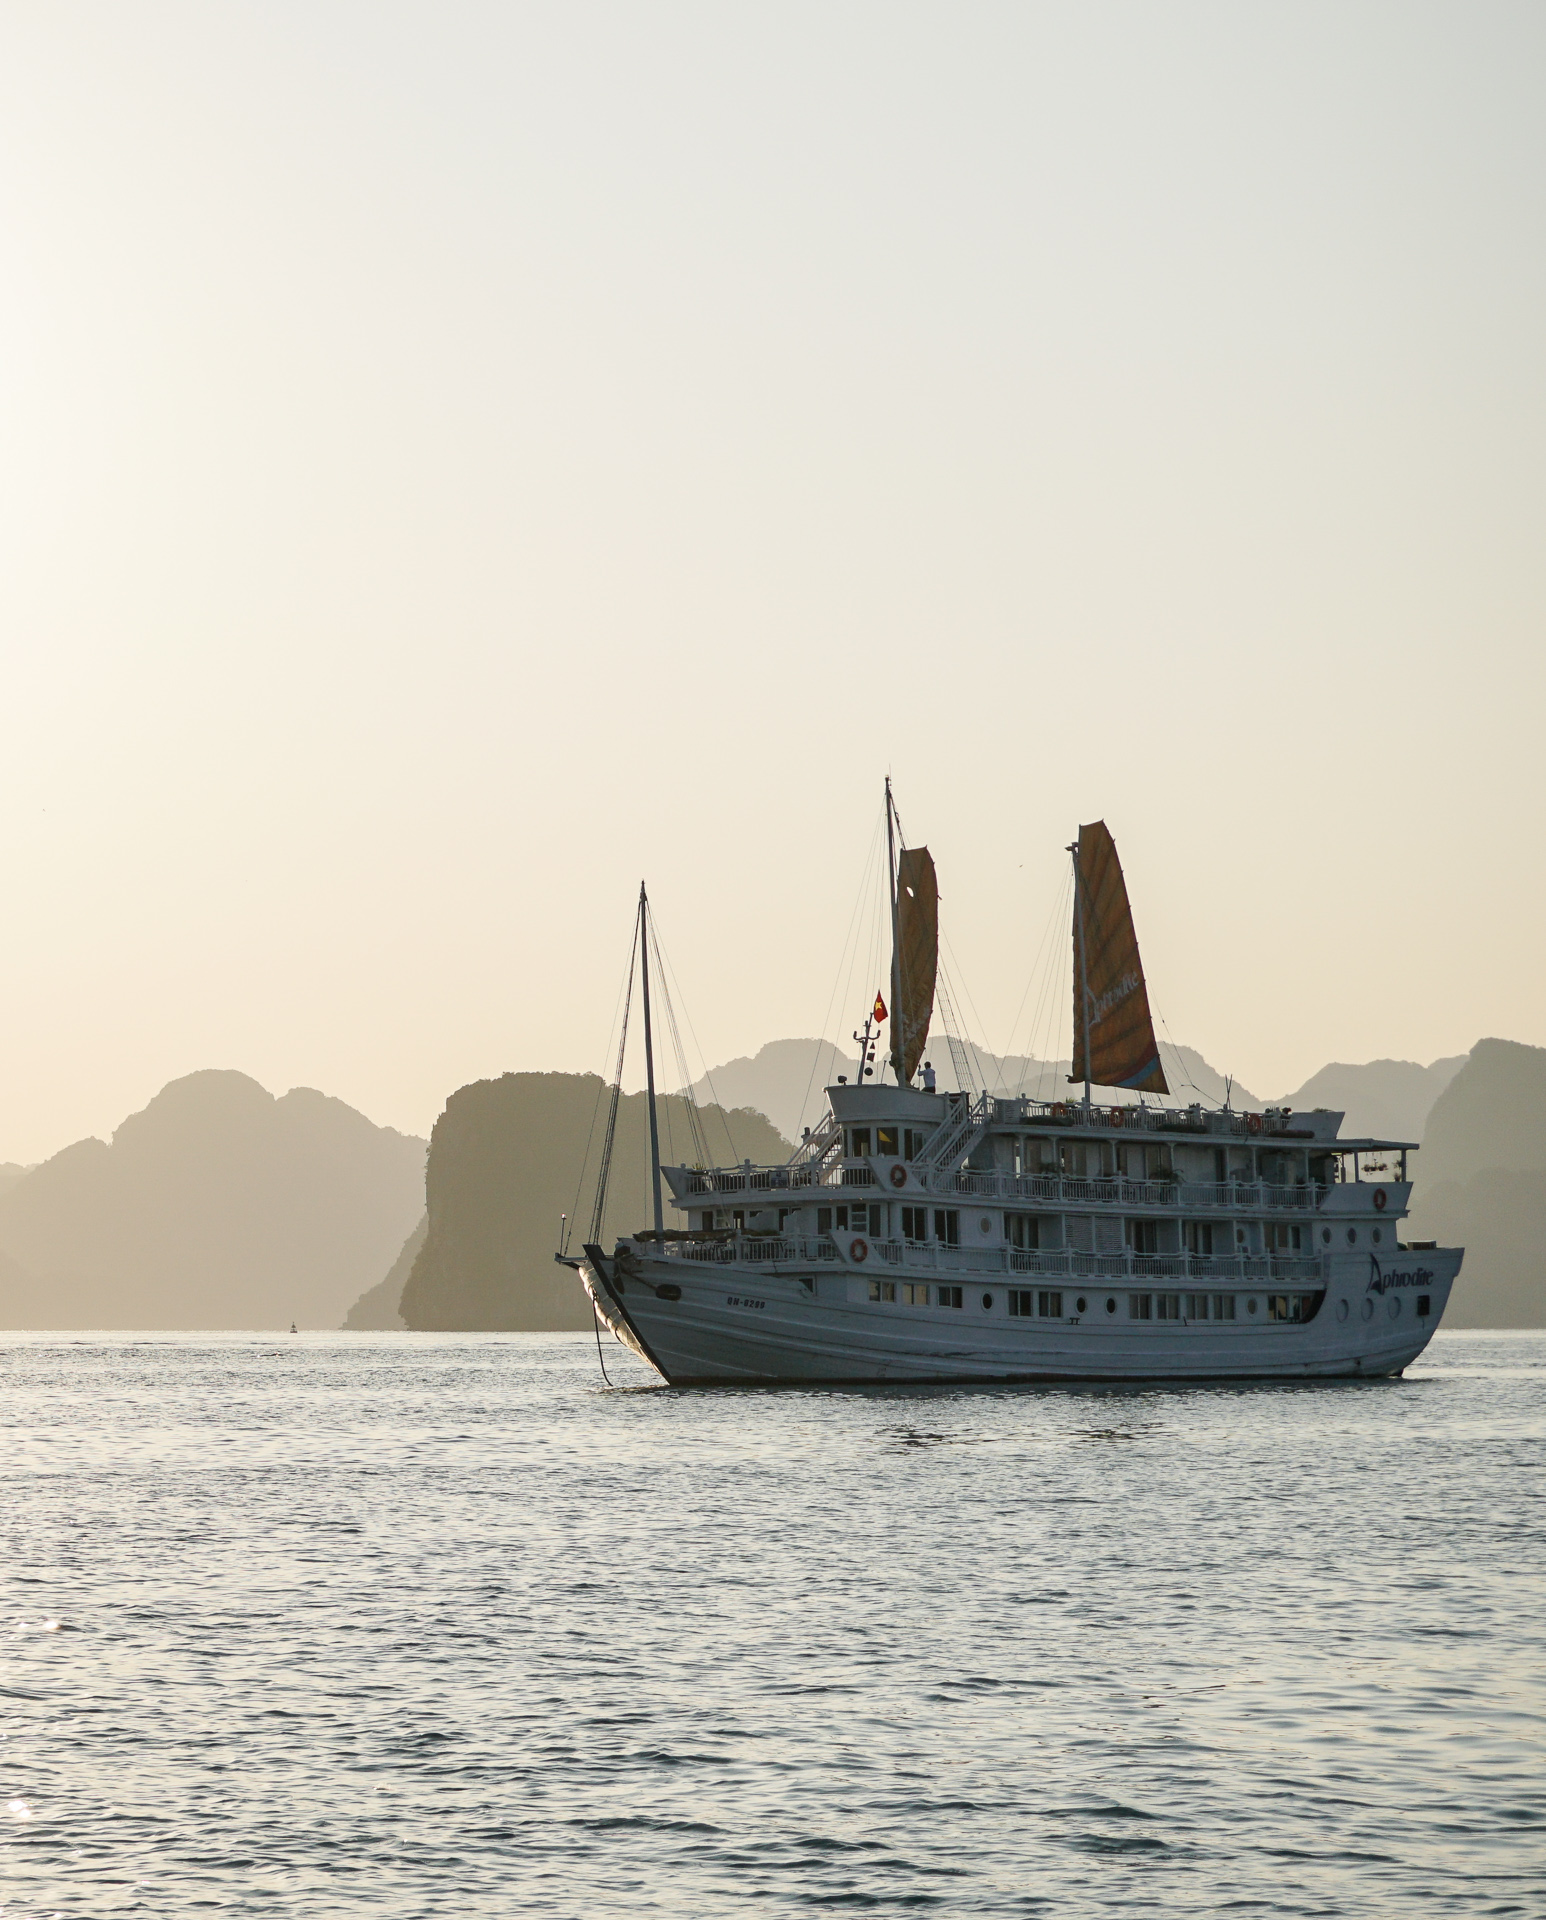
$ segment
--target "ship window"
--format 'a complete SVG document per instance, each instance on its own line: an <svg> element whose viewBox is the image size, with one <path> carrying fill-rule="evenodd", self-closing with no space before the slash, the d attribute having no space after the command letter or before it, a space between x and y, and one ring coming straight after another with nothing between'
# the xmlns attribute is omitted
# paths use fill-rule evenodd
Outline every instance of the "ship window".
<svg viewBox="0 0 1546 1920"><path fill-rule="evenodd" d="M922 1283L904 1283L902 1289L903 1303L914 1306L927 1306L929 1302L929 1285Z"/></svg>
<svg viewBox="0 0 1546 1920"><path fill-rule="evenodd" d="M1212 1222L1186 1221L1183 1229L1186 1248L1193 1256L1212 1257L1214 1249L1214 1227Z"/></svg>
<svg viewBox="0 0 1546 1920"><path fill-rule="evenodd" d="M1347 1230L1347 1239L1350 1244L1355 1244L1357 1239L1357 1229L1350 1226Z"/></svg>
<svg viewBox="0 0 1546 1920"><path fill-rule="evenodd" d="M1332 1238L1332 1233L1330 1228L1322 1228L1322 1235L1323 1243L1329 1244Z"/></svg>
<svg viewBox="0 0 1546 1920"><path fill-rule="evenodd" d="M963 1305L963 1290L961 1286L940 1285L937 1289L937 1304L941 1307L961 1309Z"/></svg>
<svg viewBox="0 0 1546 1920"><path fill-rule="evenodd" d="M934 1214L934 1238L943 1245L959 1246L959 1211L954 1209L935 1209Z"/></svg>
<svg viewBox="0 0 1546 1920"><path fill-rule="evenodd" d="M1213 1296L1213 1319L1232 1321L1236 1318L1236 1304L1234 1296L1226 1294Z"/></svg>
<svg viewBox="0 0 1546 1920"><path fill-rule="evenodd" d="M1137 1320L1150 1320L1153 1314L1152 1295L1146 1294L1129 1294L1128 1299L1129 1318Z"/></svg>
<svg viewBox="0 0 1546 1920"><path fill-rule="evenodd" d="M1150 1254L1158 1252L1158 1222L1153 1220L1129 1219L1125 1222L1126 1245L1135 1252Z"/></svg>
<svg viewBox="0 0 1546 1920"><path fill-rule="evenodd" d="M896 1156L898 1152L898 1129L894 1126L877 1128L877 1150L880 1155Z"/></svg>
<svg viewBox="0 0 1546 1920"><path fill-rule="evenodd" d="M1431 1312L1431 1297L1427 1294L1419 1294L1416 1299L1415 1308L1417 1316L1421 1318L1429 1317Z"/></svg>
<svg viewBox="0 0 1546 1920"><path fill-rule="evenodd" d="M913 1129L906 1129L904 1136L905 1159L915 1160L922 1152L924 1136L921 1131Z"/></svg>
<svg viewBox="0 0 1546 1920"><path fill-rule="evenodd" d="M1006 1213L1004 1218L1005 1236L1011 1246L1018 1249L1032 1250L1040 1246L1040 1216L1021 1213Z"/></svg>
<svg viewBox="0 0 1546 1920"><path fill-rule="evenodd" d="M872 1280L869 1284L869 1300L874 1301L894 1302L896 1298L896 1283L890 1281Z"/></svg>
<svg viewBox="0 0 1546 1920"><path fill-rule="evenodd" d="M1117 1304L1114 1297L1108 1297L1106 1304L1106 1310L1108 1314L1115 1314L1117 1308Z"/></svg>
<svg viewBox="0 0 1546 1920"><path fill-rule="evenodd" d="M1086 1177L1087 1161L1087 1151L1085 1143L1064 1141L1059 1142L1062 1171L1067 1176L1077 1178Z"/></svg>
<svg viewBox="0 0 1546 1920"><path fill-rule="evenodd" d="M1268 1296L1268 1312L1269 1318L1275 1321L1287 1321L1290 1317L1290 1303L1287 1296Z"/></svg>
<svg viewBox="0 0 1546 1920"><path fill-rule="evenodd" d="M1382 1231L1378 1226L1372 1230L1371 1238L1374 1244L1379 1245L1382 1240Z"/></svg>
<svg viewBox="0 0 1546 1920"><path fill-rule="evenodd" d="M1037 1310L1040 1317L1062 1318L1063 1309L1061 1291L1039 1291L1037 1298Z"/></svg>
<svg viewBox="0 0 1546 1920"><path fill-rule="evenodd" d="M817 1208L817 1234L826 1234L832 1230L833 1210L830 1206Z"/></svg>
<svg viewBox="0 0 1546 1920"><path fill-rule="evenodd" d="M927 1241L928 1210L924 1207L912 1206L903 1206L901 1210L902 1236L905 1240L915 1243Z"/></svg>
<svg viewBox="0 0 1546 1920"><path fill-rule="evenodd" d="M851 1157L865 1157L869 1155L870 1149L870 1131L867 1127L862 1129L856 1128L851 1130Z"/></svg>
<svg viewBox="0 0 1546 1920"><path fill-rule="evenodd" d="M835 1208L835 1222L836 1230L840 1232L847 1231L849 1226L849 1207L845 1205L840 1205ZM856 1214L859 1209L854 1209Z"/></svg>
<svg viewBox="0 0 1546 1920"><path fill-rule="evenodd" d="M1209 1296L1205 1294L1186 1295L1186 1317L1190 1320L1207 1320L1209 1316Z"/></svg>
<svg viewBox="0 0 1546 1920"><path fill-rule="evenodd" d="M1076 1302L1076 1308L1078 1313L1082 1314L1086 1311L1087 1303L1085 1296L1080 1296Z"/></svg>
<svg viewBox="0 0 1546 1920"><path fill-rule="evenodd" d="M1009 1315L1013 1317L1031 1317L1033 1312L1033 1294L1031 1290L1022 1290L1010 1289L1007 1294Z"/></svg>
<svg viewBox="0 0 1546 1920"><path fill-rule="evenodd" d="M1157 1306L1157 1317L1162 1320L1180 1320L1180 1294L1162 1293L1156 1296Z"/></svg>

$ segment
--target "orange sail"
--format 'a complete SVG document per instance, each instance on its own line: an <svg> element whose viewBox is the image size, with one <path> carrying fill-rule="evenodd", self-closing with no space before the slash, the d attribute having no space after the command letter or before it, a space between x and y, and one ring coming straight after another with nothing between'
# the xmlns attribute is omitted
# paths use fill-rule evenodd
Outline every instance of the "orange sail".
<svg viewBox="0 0 1546 1920"><path fill-rule="evenodd" d="M1074 1039L1071 1083L1084 1081L1162 1094L1169 1092L1155 1037L1140 954L1123 874L1112 837L1102 821L1082 826L1075 852L1076 880L1074 923Z"/></svg>
<svg viewBox="0 0 1546 1920"><path fill-rule="evenodd" d="M934 1002L938 959L938 893L934 864L926 847L904 849L899 855L897 873L897 956L892 1061L900 1085L909 1085L926 1047Z"/></svg>

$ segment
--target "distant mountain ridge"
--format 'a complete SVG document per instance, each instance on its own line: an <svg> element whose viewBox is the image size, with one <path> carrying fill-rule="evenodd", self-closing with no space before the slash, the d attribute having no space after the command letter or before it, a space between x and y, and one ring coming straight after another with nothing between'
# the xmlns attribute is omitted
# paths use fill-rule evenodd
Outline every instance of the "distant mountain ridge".
<svg viewBox="0 0 1546 1920"><path fill-rule="evenodd" d="M115 1131L110 1144L94 1138L75 1143L0 1190L0 1325L9 1328L224 1329L338 1325L351 1301L384 1272L422 1211L425 1142L375 1124L341 1101L311 1089L296 1088L279 1098L239 1071L207 1070L173 1081Z"/></svg>

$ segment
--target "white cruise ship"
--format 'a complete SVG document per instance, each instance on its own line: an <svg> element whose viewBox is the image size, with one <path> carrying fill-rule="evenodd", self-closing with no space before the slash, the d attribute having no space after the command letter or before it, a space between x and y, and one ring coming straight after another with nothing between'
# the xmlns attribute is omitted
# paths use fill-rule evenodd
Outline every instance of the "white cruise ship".
<svg viewBox="0 0 1546 1920"><path fill-rule="evenodd" d="M875 1075L874 1017L865 1027L854 1079L828 1087L829 1116L784 1166L660 1166L655 1112L646 895L639 902L655 1225L563 1260L579 1273L601 1325L673 1385L1362 1378L1398 1375L1432 1338L1461 1265L1462 1251L1400 1238L1410 1199L1406 1142L1340 1137L1341 1113L1158 1106L1143 1096L1168 1095L1122 871L1104 823L1082 827L1073 848L1074 1099L1062 1101L936 1091L924 1061L937 965L937 892L928 849L900 849L887 787L893 952L891 994L889 1059ZM1095 1086L1135 1091L1138 1103L1098 1104ZM662 1182L681 1226L665 1227ZM601 1220L612 1129L593 1221Z"/></svg>

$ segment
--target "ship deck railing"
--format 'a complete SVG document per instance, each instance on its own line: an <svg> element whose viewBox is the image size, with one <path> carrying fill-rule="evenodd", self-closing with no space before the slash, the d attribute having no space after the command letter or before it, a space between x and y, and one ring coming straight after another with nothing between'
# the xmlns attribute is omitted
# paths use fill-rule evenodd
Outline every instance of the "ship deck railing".
<svg viewBox="0 0 1546 1920"><path fill-rule="evenodd" d="M871 1259L883 1269L921 1270L966 1275L1018 1274L1128 1281L1172 1280L1211 1285L1274 1281L1316 1282L1325 1278L1323 1256L1268 1253L1209 1256L1186 1253L1144 1253L1127 1250L1097 1252L1078 1249L962 1248L936 1242L866 1241L866 1261L854 1264L862 1270ZM842 1259L835 1241L827 1237L729 1236L667 1241L649 1249L651 1256L711 1265L832 1265Z"/></svg>
<svg viewBox="0 0 1546 1920"><path fill-rule="evenodd" d="M811 1168L791 1167L691 1171L685 1181L685 1198L732 1196L754 1193L888 1187L889 1197L907 1201L919 1195L953 1196L1065 1207L1108 1206L1169 1211L1315 1211L1329 1188L1314 1184L1277 1184L1239 1181L1207 1182L1003 1173L984 1170L939 1171L908 1164L912 1176L907 1187L891 1190L868 1163L830 1166L817 1173Z"/></svg>

